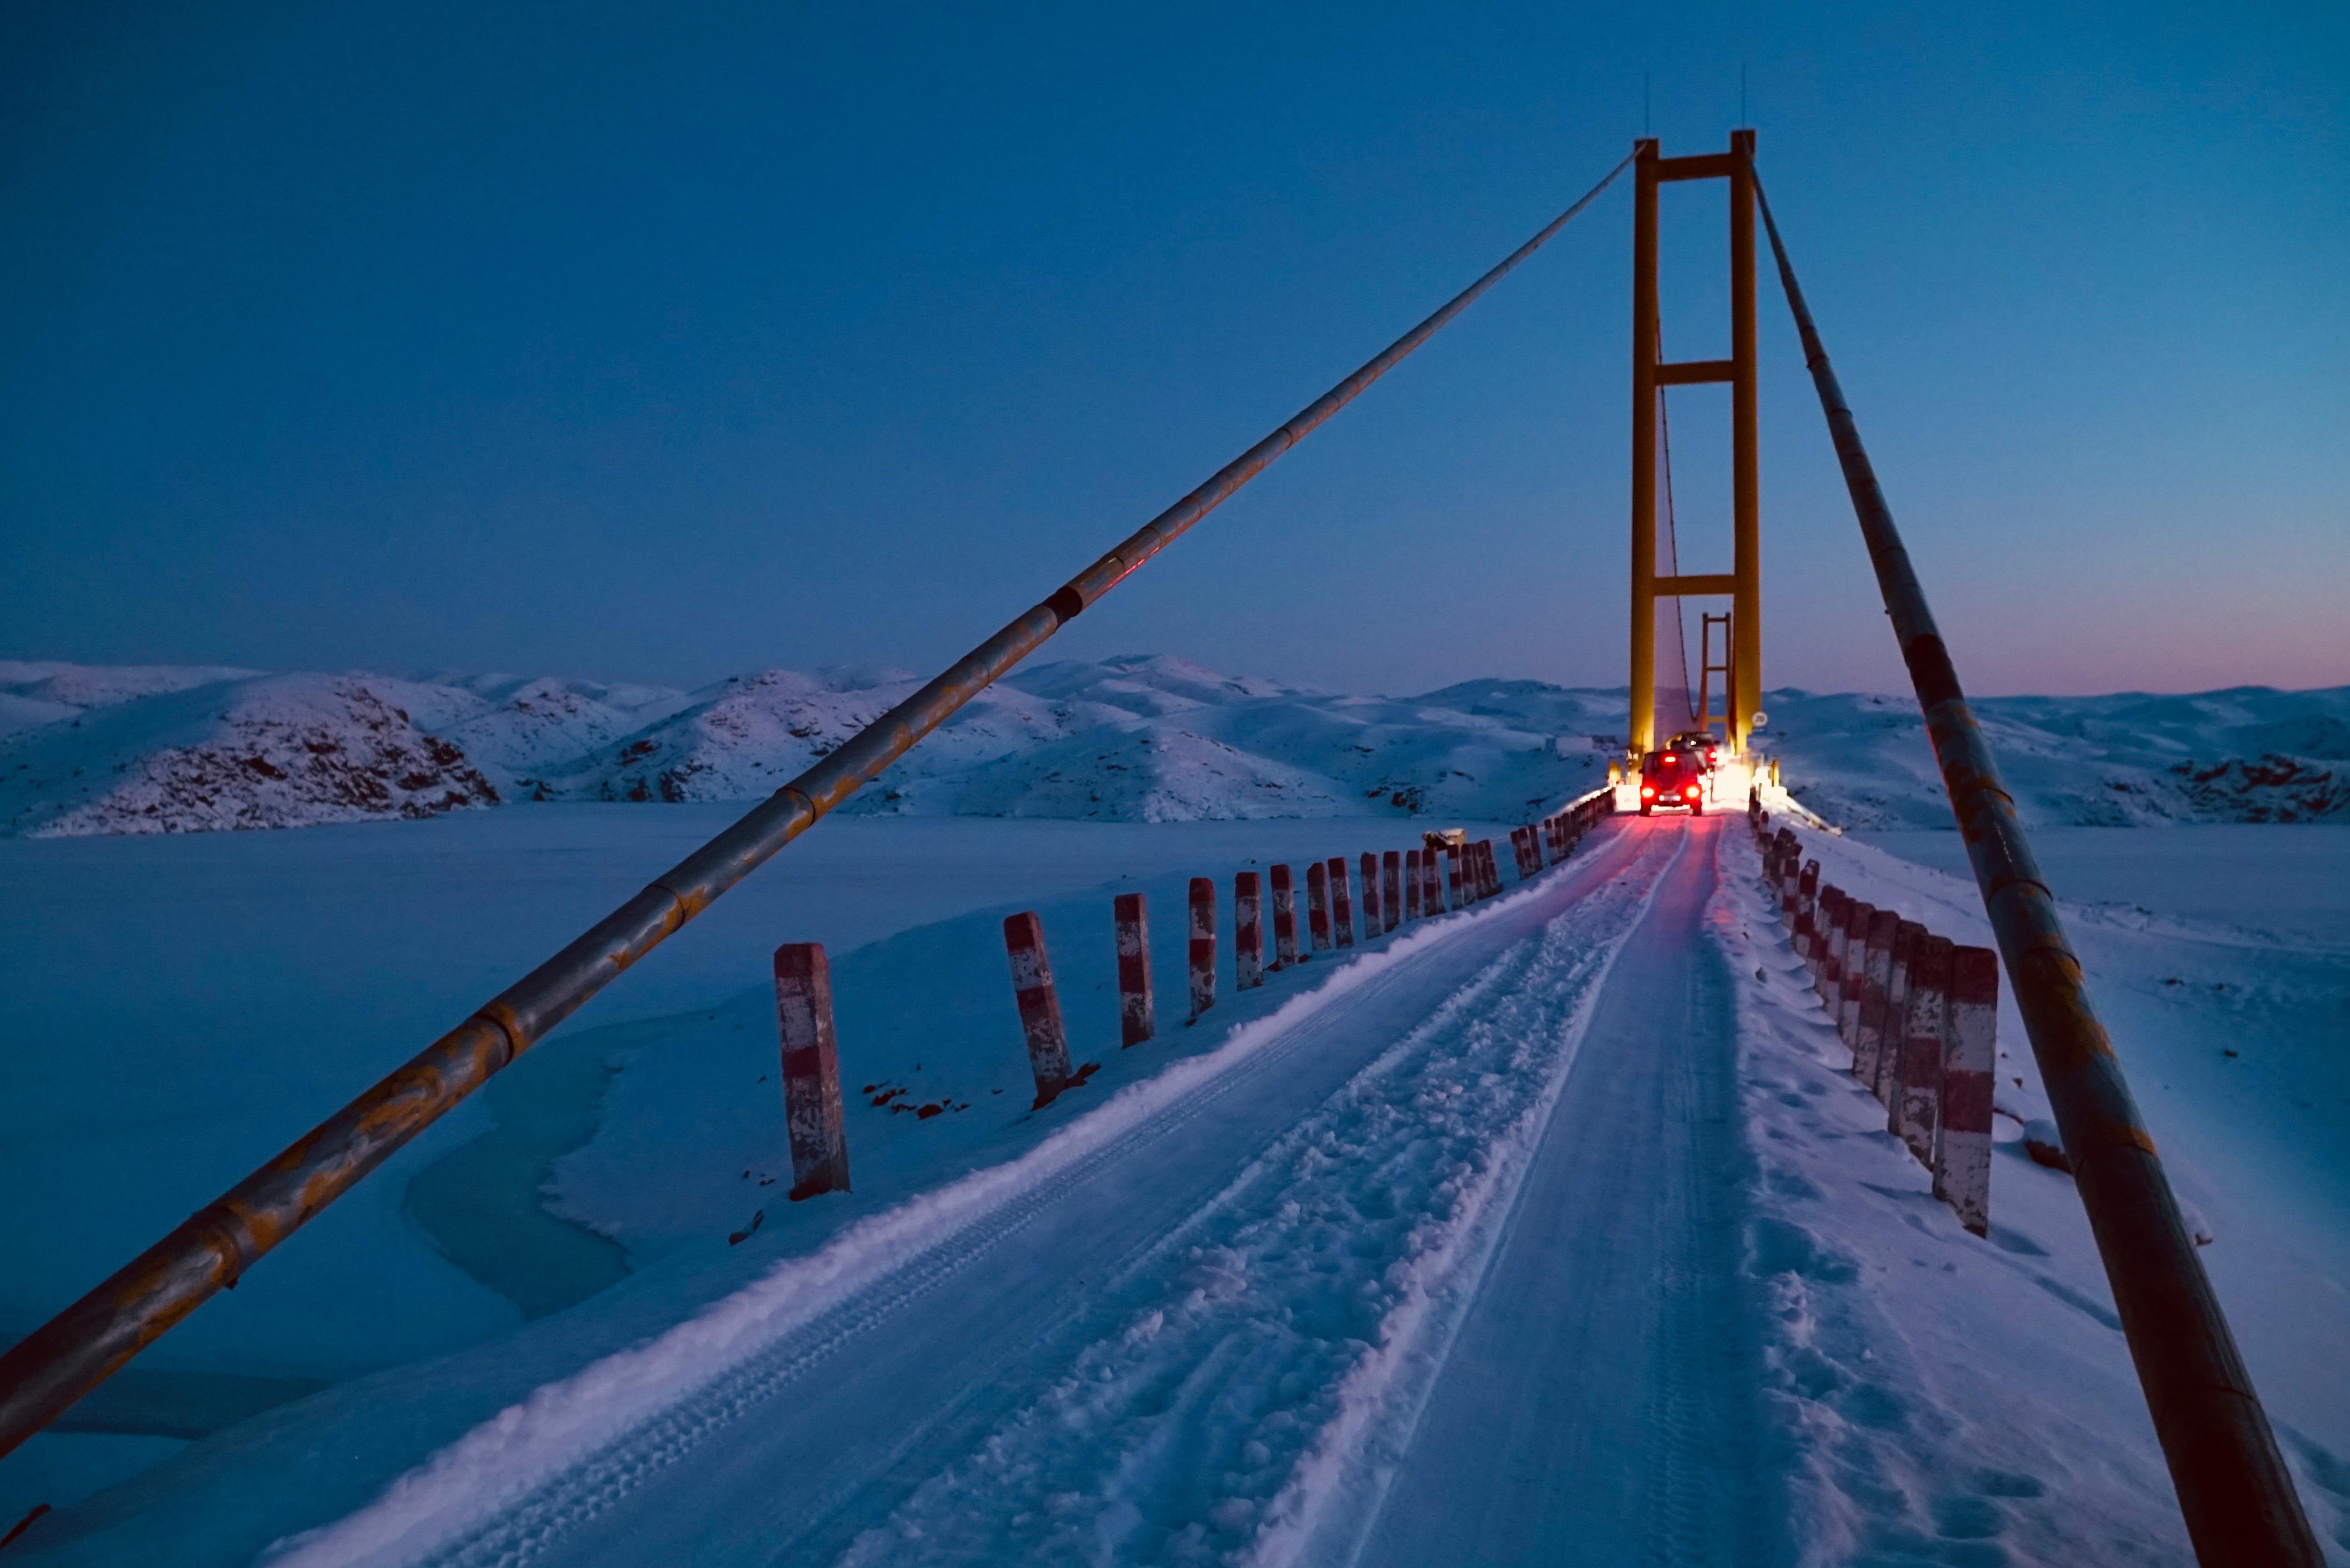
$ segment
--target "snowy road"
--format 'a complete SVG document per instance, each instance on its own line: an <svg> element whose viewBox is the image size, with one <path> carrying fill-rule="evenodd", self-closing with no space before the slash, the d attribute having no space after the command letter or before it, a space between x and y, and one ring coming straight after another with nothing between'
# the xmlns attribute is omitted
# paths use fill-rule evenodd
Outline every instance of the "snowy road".
<svg viewBox="0 0 2350 1568"><path fill-rule="evenodd" d="M1449 1355L1361 1560L1375 1566L1546 1562L1716 1563L1771 1560L1784 1509L1762 1495L1755 1392L1760 1381L1740 1257L1744 1159L1737 1132L1731 981L1717 950L1699 934L1716 878L1714 846L1725 819L1695 824L1625 822L1630 833L1693 836L1617 959L1489 1272Z"/></svg>
<svg viewBox="0 0 2350 1568"><path fill-rule="evenodd" d="M1697 928L1713 883L1717 820L1619 823L1560 875L1422 933L1414 946L1270 1019L1187 1086L1058 1163L1046 1162L774 1334L743 1337L699 1386L588 1446L558 1415L541 1415L546 1432L479 1433L357 1515L293 1545L277 1562L625 1563L1302 1561L1507 1560L1587 1542L1596 1562L1663 1543L1679 1561L1709 1560L1754 1510L1737 1478L1750 1445L1728 1323L1731 1062L1720 976ZM603 1407L628 1374L593 1367L544 1405Z"/></svg>

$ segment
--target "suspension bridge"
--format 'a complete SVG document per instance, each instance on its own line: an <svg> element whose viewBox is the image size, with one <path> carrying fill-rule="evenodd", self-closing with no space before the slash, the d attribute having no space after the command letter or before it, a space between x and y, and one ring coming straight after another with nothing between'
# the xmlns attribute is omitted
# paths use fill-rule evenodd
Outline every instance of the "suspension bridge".
<svg viewBox="0 0 2350 1568"><path fill-rule="evenodd" d="M658 1365L629 1374L655 1389L591 1449L475 1509L424 1555L434 1561L1007 1560L1035 1539L1035 1511L1016 1511L1018 1465L1035 1462L1039 1431L1127 1433L1130 1454L1232 1356L1285 1347L1279 1377L1330 1380L1336 1429L1380 1425L1379 1460L1310 1504L1269 1508L1257 1525L1255 1561L1284 1561L1284 1548L1378 1563L1521 1562L1565 1539L1591 1561L1746 1561L1762 1494L1755 1366L1718 1332L1738 1272L1731 1215L1732 1011L1700 940L1706 914L1731 878L1792 882L1793 867L1734 855L1725 815L1596 821L1574 859L1536 850L1518 898L1430 927L1360 981L1266 1023L1244 1060L1220 1074L1167 1079L1117 1118L1055 1146L1034 1179L945 1219L777 1311L799 1315L724 1375L661 1395ZM1768 244L1895 639L1931 737L1997 950L2062 1135L2188 1533L2203 1563L2324 1562L2215 1293L1929 609L1763 192L1751 130L1719 151L1667 158L1650 140L1529 240L1360 369L0 1356L0 1454L26 1441L220 1292L1427 342L1627 176L1633 188L1628 764L1675 737L1718 731L1734 804L1756 809L1766 787L1758 435L1758 251ZM1292 1331L1338 1298L1373 1288L1386 1255L1358 1248L1369 1272L1296 1263L1331 1236L1398 1234L1416 1212L1452 1199L1430 1150L1472 1163L1470 1139L1482 1127L1532 1130L1434 1267L1467 1282L1440 1341L1359 1395L1375 1354L1342 1366L1326 1336ZM1725 358L1666 361L1658 287L1659 191L1667 183L1717 181L1727 192L1731 341ZM1672 387L1725 383L1731 389L1732 569L1683 574L1671 491L1667 396ZM287 1560L368 1561L395 1536L360 1516ZM1180 1517L1188 1460L1159 1455L1148 1484ZM433 1474L495 1467L494 1442L449 1449ZM1703 600L1695 690L1687 665L1683 600ZM1129 1538L1097 1520L1089 1550L1117 1559ZM1335 1166L1378 1178L1316 1187L1312 1174ZM1153 1538L1149 1555L1182 1560L1181 1532ZM1630 1277L1638 1288L1594 1292L1593 1277ZM607 1386L573 1389L587 1405L618 1398ZM1181 1311L1151 1308L1180 1282Z"/></svg>

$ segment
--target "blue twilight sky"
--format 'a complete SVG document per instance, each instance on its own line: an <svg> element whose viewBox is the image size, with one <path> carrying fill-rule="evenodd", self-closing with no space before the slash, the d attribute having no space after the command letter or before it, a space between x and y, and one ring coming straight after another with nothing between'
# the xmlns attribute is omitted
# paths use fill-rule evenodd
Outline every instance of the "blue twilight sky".
<svg viewBox="0 0 2350 1568"><path fill-rule="evenodd" d="M322 668L515 670L692 684L770 665L941 664L1045 593L1479 274L1614 164L1648 120L1669 154L1720 149L1746 94L1766 181L1874 455L1970 685L1984 693L2350 682L2350 11L2337 5L1513 5L806 7L572 3L480 5L21 5L0 24L0 657ZM1173 650L1221 668L1337 687L1408 690L1482 674L1623 681L1629 182L1449 330L1056 641L1058 655ZM1893 690L1902 682L1786 314L1765 272L1762 353L1766 681ZM1673 358L1727 351L1721 185L1666 192L1665 342ZM1685 570L1727 567L1727 392L1673 394Z"/></svg>

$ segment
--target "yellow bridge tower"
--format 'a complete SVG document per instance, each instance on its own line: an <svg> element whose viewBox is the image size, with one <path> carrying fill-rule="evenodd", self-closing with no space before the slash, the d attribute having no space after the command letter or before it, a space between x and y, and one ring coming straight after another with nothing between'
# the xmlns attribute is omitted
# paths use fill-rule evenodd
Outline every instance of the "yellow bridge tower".
<svg viewBox="0 0 2350 1568"><path fill-rule="evenodd" d="M1761 701L1761 659L1753 130L1733 130L1728 152L1664 159L1655 139L1637 141L1632 341L1633 393L1631 514L1630 746L1642 753L1657 746L1656 608L1659 599L1723 595L1731 598L1726 680L1729 750L1742 755ZM1657 504L1660 396L1664 387L1726 381L1732 388L1733 569L1730 574L1659 576L1658 569ZM1729 182L1731 358L1662 364L1658 279L1658 195L1662 182L1719 178Z"/></svg>

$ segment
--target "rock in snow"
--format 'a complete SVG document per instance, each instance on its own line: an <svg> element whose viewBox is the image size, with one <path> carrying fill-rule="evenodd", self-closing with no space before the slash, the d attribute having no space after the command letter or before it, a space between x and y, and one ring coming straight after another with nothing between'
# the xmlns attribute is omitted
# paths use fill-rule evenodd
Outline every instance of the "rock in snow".
<svg viewBox="0 0 2350 1568"><path fill-rule="evenodd" d="M2073 1169L2056 1125L2050 1119L2037 1118L2025 1123L2022 1140L2025 1152L2037 1164L2068 1173Z"/></svg>

